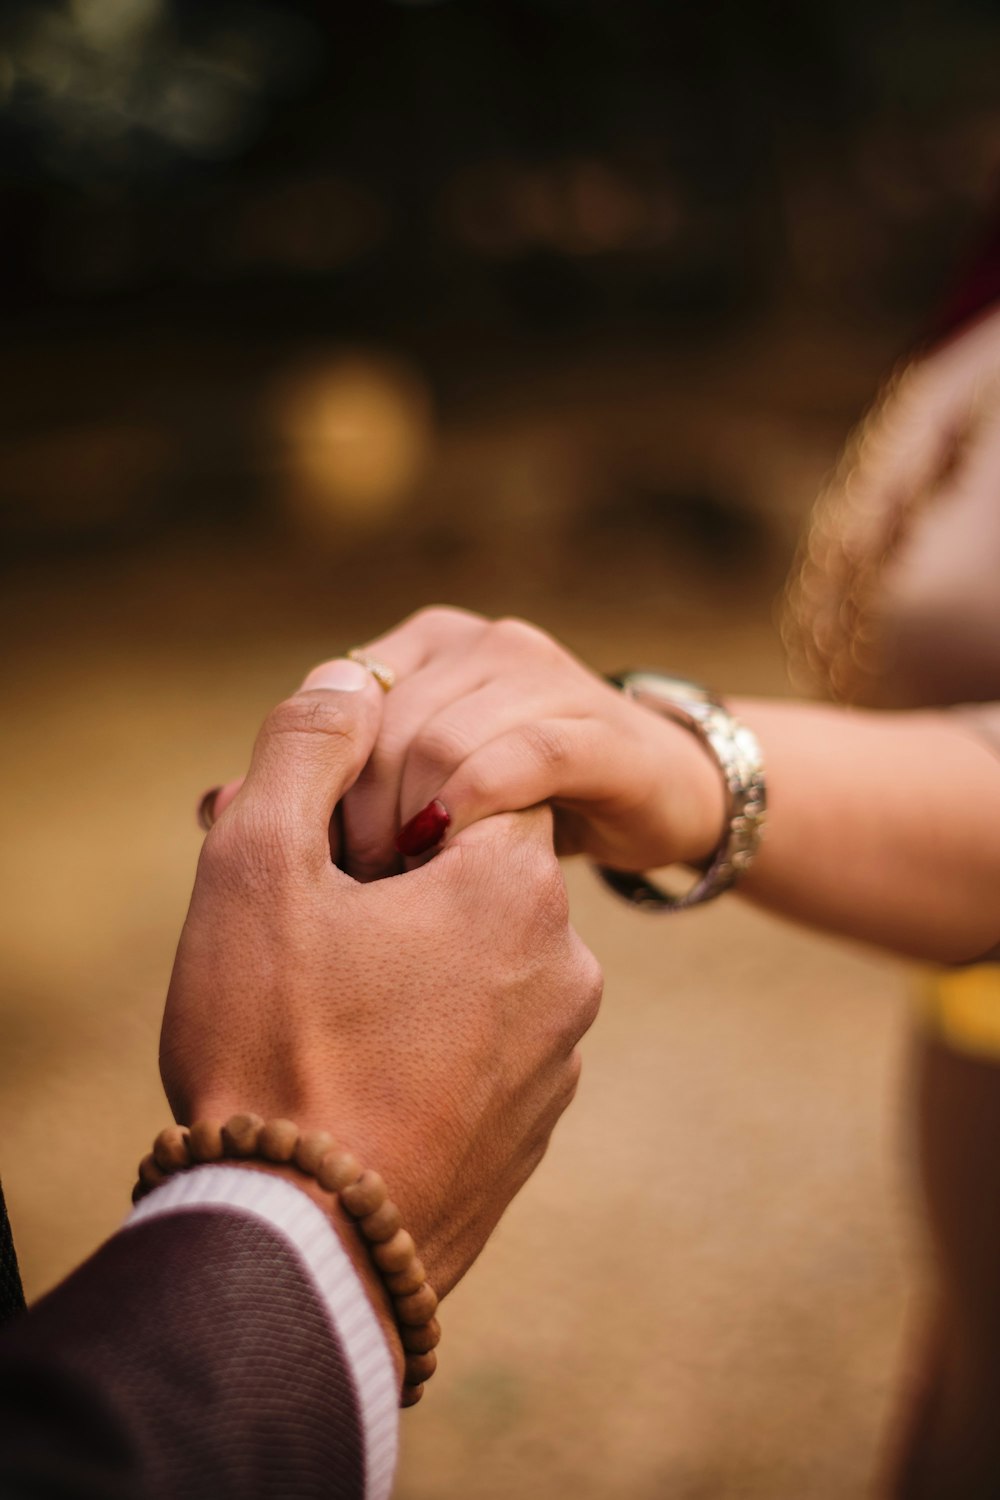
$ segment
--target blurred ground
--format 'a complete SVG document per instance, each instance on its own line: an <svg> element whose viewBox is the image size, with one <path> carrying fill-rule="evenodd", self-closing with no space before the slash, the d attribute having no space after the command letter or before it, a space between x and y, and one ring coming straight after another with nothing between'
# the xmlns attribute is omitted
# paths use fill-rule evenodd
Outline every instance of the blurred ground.
<svg viewBox="0 0 1000 1500"><path fill-rule="evenodd" d="M4 975L0 1005L0 1118L4 1179L29 1294L42 1293L121 1221L138 1154L165 1117L154 1063L159 1014L199 844L192 811L201 790L241 770L258 720L312 662L379 631L409 609L435 599L536 618L600 668L660 663L735 692L785 691L771 605L803 513L850 420L897 349L896 333L780 325L761 333L687 354L578 357L503 387L498 374L443 420L421 501L373 538L341 528L321 546L308 518L287 526L263 518L166 534L153 544L22 564L0 600L7 730L0 755L6 810L0 873ZM541 1168L446 1311L442 1365L426 1403L405 1418L400 1500L582 1500L837 1499L866 1491L894 1403L921 1256L908 1174L906 976L899 965L799 933L732 900L662 924L616 906L582 867L569 870L576 923L607 969L605 1010L586 1043L582 1092ZM212 378L202 370L199 400L212 402ZM615 478L602 502L601 462Z"/></svg>

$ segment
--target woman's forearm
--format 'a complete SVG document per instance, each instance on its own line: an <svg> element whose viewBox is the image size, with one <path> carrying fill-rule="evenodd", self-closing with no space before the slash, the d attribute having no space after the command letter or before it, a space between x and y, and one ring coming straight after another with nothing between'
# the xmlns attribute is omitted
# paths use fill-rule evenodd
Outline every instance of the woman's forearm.
<svg viewBox="0 0 1000 1500"><path fill-rule="evenodd" d="M1000 943L1000 758L959 716L947 711L877 713L777 701L747 700L733 704L734 710L757 734L763 750L769 793L768 825L760 853L741 890L755 902L798 921L916 957L947 963L973 962Z"/></svg>

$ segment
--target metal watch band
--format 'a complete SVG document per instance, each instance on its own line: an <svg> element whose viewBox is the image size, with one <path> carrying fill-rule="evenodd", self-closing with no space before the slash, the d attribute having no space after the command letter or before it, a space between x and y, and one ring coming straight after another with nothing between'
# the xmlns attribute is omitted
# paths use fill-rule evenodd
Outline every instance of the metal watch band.
<svg viewBox="0 0 1000 1500"><path fill-rule="evenodd" d="M751 864L760 843L766 815L766 789L761 752L755 734L739 722L718 699L699 685L652 670L636 670L608 678L630 698L691 730L706 746L719 766L727 792L727 821L723 836L708 866L691 889L679 897L666 892L641 873L624 872L602 865L595 866L602 880L616 894L644 910L661 912L685 910L713 899L732 887Z"/></svg>

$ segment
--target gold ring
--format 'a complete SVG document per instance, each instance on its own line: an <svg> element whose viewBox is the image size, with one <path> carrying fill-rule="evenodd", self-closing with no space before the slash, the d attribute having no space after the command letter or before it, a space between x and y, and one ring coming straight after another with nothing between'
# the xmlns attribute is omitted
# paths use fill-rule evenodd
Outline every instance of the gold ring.
<svg viewBox="0 0 1000 1500"><path fill-rule="evenodd" d="M347 654L348 658L361 665L369 671L384 692L388 693L396 682L396 674L391 667L368 654L359 648L349 650Z"/></svg>

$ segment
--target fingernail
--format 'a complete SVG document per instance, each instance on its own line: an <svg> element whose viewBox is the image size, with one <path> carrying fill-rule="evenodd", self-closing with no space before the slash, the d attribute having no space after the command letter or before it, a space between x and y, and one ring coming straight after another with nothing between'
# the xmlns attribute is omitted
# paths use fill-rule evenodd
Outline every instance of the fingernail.
<svg viewBox="0 0 1000 1500"><path fill-rule="evenodd" d="M206 832L212 828L215 820L215 801L222 787L216 786L205 792L197 805L196 818L199 827Z"/></svg>
<svg viewBox="0 0 1000 1500"><path fill-rule="evenodd" d="M323 663L311 670L304 680L299 691L322 689L344 692L355 692L364 689L373 679L365 667L353 661L343 658Z"/></svg>
<svg viewBox="0 0 1000 1500"><path fill-rule="evenodd" d="M451 821L451 816L444 804L436 798L413 817L398 833L395 843L398 852L407 856L416 856L427 852L440 843Z"/></svg>

